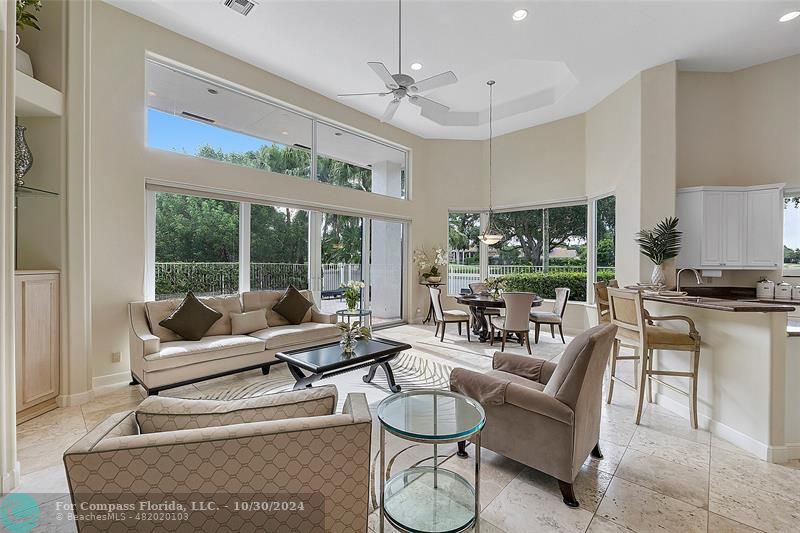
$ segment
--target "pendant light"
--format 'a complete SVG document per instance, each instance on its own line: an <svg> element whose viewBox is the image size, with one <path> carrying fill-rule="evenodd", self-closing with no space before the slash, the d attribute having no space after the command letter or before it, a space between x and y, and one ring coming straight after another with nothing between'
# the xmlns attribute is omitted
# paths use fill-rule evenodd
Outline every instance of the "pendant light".
<svg viewBox="0 0 800 533"><path fill-rule="evenodd" d="M489 210L487 218L487 222L484 230L479 237L480 241L488 245L494 245L501 241L504 236L493 226L492 191L492 140L493 132L492 128L493 98L493 90L494 80L490 80L486 82L489 87Z"/></svg>

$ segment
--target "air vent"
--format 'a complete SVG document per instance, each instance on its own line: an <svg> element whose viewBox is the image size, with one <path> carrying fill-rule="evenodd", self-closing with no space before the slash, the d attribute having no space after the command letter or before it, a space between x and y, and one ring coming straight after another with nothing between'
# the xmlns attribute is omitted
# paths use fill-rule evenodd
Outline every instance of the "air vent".
<svg viewBox="0 0 800 533"><path fill-rule="evenodd" d="M296 143L294 143L293 146L294 148L303 149L301 150L311 151L310 147L308 147L308 146Z"/></svg>
<svg viewBox="0 0 800 533"><path fill-rule="evenodd" d="M189 118L207 123L211 124L215 123L215 120L199 115L187 111L183 111L181 114L186 117Z"/></svg>
<svg viewBox="0 0 800 533"><path fill-rule="evenodd" d="M256 2L249 0L223 0L223 4L227 7L240 14L246 17L256 5Z"/></svg>

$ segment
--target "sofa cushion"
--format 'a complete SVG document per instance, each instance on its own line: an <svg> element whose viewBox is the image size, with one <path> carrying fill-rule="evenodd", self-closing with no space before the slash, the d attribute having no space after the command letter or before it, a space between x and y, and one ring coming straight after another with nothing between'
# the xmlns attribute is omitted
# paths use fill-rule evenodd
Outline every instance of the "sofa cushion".
<svg viewBox="0 0 800 533"><path fill-rule="evenodd" d="M264 308L242 313L231 313L231 333L234 335L246 334L263 329L268 327Z"/></svg>
<svg viewBox="0 0 800 533"><path fill-rule="evenodd" d="M222 313L209 307L202 302L190 291L183 301L173 313L168 317L160 321L159 325L164 327L174 332L184 339L189 340L200 340L217 320L222 317Z"/></svg>
<svg viewBox="0 0 800 533"><path fill-rule="evenodd" d="M293 286L289 286L277 304L274 305L272 309L286 319L290 324L295 325L302 323L303 319L308 311L313 307L313 303L306 298Z"/></svg>
<svg viewBox="0 0 800 533"><path fill-rule="evenodd" d="M289 325L289 322L285 318L271 309L276 305L283 295L285 291L252 291L243 293L242 298L245 312L254 310L264 308L269 327ZM313 302L313 297L311 291L305 290L301 290L300 292L308 301ZM303 323L312 321L312 307L306 313L302 320Z"/></svg>
<svg viewBox="0 0 800 533"><path fill-rule="evenodd" d="M145 309L150 331L162 342L168 342L182 339L178 334L158 324L169 316L178 308L183 299L169 299L164 300L145 302Z"/></svg>
<svg viewBox="0 0 800 533"><path fill-rule="evenodd" d="M162 343L159 352L144 356L144 371L152 371L163 370L187 365L259 352L264 350L264 341L255 337L242 335L230 336L208 336L196 341L181 340Z"/></svg>
<svg viewBox="0 0 800 533"><path fill-rule="evenodd" d="M242 313L242 308L239 294L226 295L203 297L199 300L209 307L223 314L211 327L206 334L207 336L228 335L232 335L231 319L230 317L231 313Z"/></svg>
<svg viewBox="0 0 800 533"><path fill-rule="evenodd" d="M340 333L339 328L334 324L323 324L310 322L300 324L272 327L251 333L250 335L264 341L267 350L272 350L302 344L338 338Z"/></svg>
<svg viewBox="0 0 800 533"><path fill-rule="evenodd" d="M137 407L135 414L139 429L142 434L219 426L295 418L330 415L334 413L337 402L337 390L334 384L295 391L271 394L250 398L235 400L199 400L152 396L148 397Z"/></svg>

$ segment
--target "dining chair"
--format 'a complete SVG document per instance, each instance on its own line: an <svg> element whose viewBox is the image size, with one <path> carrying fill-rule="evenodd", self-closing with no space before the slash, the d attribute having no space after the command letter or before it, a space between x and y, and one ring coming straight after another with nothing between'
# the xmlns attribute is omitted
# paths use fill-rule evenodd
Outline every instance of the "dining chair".
<svg viewBox="0 0 800 533"><path fill-rule="evenodd" d="M483 294L487 294L488 292L485 282L473 282L469 283L469 287L472 294L476 295ZM484 316L497 316L501 315L500 309L487 307L483 309Z"/></svg>
<svg viewBox="0 0 800 533"><path fill-rule="evenodd" d="M508 332L515 333L526 345L528 353L532 355L529 339L529 313L536 295L532 293L520 292L507 292L502 295L505 305L505 316L501 317L497 316L490 319L490 345L494 345L495 329L501 330L501 352L505 351L504 350Z"/></svg>
<svg viewBox="0 0 800 533"><path fill-rule="evenodd" d="M457 323L459 336L462 334L462 322L467 324L466 330L468 342L471 342L470 333L470 314L460 309L444 310L441 303L441 291L438 287L428 286L430 296L434 311L434 320L436 324L435 336L440 334L440 342L443 342L445 331L446 323Z"/></svg>
<svg viewBox="0 0 800 533"><path fill-rule="evenodd" d="M529 321L535 323L535 343L538 343L541 324L550 324L551 336L555 339L554 327L558 326L562 342L566 345L563 333L563 318L571 290L568 288L556 288L555 291L556 296L552 311L533 311L529 310Z"/></svg>
<svg viewBox="0 0 800 533"><path fill-rule="evenodd" d="M635 424L640 424L644 401L645 381L647 386L648 402L652 402L652 382L654 381L689 398L690 425L697 430L697 386L701 338L693 322L689 317L673 315L659 317L650 315L643 306L642 294L638 291L615 288L608 288L610 321L618 327L612 351L610 372L613 386L616 374L616 362L622 342L636 347L639 355L638 370L634 390L638 393L635 411ZM690 371L653 370L654 351L659 349L663 350L691 352ZM665 382L658 376L681 377L690 378L690 391L684 391L670 383ZM687 332L660 326L655 322L682 321L689 327ZM611 402L613 390L610 385L607 402Z"/></svg>
<svg viewBox="0 0 800 533"><path fill-rule="evenodd" d="M611 404L615 383L619 382L626 387L636 390L635 385L629 383L620 378L616 374L617 361L633 361L634 367L634 376L638 375L639 351L638 344L627 342L625 338L619 338L615 343L619 343L619 347L612 351L609 361L610 376L607 397L607 403ZM594 283L595 297L595 304L598 320L598 324L610 323L611 319L610 317L608 288L619 288L618 280L610 280L608 283L600 281ZM624 347L633 349L633 355L621 355L619 348Z"/></svg>

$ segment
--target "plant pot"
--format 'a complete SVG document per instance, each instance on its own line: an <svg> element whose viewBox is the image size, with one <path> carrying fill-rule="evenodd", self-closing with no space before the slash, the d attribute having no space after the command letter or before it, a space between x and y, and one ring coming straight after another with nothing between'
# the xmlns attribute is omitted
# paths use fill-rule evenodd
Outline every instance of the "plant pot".
<svg viewBox="0 0 800 533"><path fill-rule="evenodd" d="M654 285L663 286L666 284L666 280L663 265L654 265L653 271L651 275L651 283Z"/></svg>
<svg viewBox="0 0 800 533"><path fill-rule="evenodd" d="M429 276L426 281L429 283L440 283L442 279L442 277L440 276Z"/></svg>
<svg viewBox="0 0 800 533"><path fill-rule="evenodd" d="M34 77L32 63L29 54L20 48L16 48L16 69L25 74L31 77Z"/></svg>

